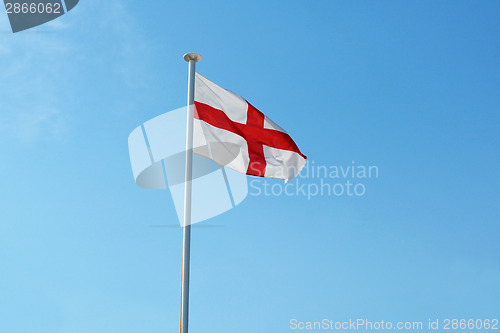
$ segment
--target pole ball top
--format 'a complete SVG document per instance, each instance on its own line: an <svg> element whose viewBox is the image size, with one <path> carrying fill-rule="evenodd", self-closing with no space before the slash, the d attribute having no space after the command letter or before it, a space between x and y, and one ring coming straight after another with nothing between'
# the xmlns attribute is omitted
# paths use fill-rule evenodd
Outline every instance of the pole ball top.
<svg viewBox="0 0 500 333"><path fill-rule="evenodd" d="M183 59L187 62L194 60L195 62L199 62L201 59L202 58L200 54L196 53L186 53L183 57Z"/></svg>

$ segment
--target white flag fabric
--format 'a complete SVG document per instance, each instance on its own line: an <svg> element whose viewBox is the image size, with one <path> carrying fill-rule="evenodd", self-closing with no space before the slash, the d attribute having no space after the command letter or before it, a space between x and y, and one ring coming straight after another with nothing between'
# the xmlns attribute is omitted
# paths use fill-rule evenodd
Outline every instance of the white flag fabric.
<svg viewBox="0 0 500 333"><path fill-rule="evenodd" d="M230 168L241 173L256 176L281 179L288 181L297 176L305 165L307 157L302 153L287 132L240 96L217 85L196 72L195 89L194 132L193 142L194 152L199 155L209 158L220 165Z"/></svg>

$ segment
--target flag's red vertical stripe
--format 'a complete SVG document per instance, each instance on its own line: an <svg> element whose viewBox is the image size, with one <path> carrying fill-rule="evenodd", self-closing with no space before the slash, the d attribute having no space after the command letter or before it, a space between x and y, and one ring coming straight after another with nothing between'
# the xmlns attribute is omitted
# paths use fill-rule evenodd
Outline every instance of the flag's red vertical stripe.
<svg viewBox="0 0 500 333"><path fill-rule="evenodd" d="M266 168L266 162L264 154L263 143L260 139L258 135L252 135L247 137L247 142L249 154L249 159L250 157L247 173L249 175L259 176L264 177ZM265 118L263 114L249 103L247 102L248 106L247 115L247 130L254 132L260 132L264 127L264 120Z"/></svg>

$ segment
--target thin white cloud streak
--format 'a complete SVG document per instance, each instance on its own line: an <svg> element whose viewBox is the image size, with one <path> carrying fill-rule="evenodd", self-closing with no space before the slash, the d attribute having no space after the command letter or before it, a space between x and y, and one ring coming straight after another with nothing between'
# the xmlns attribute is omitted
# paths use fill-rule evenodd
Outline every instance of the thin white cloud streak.
<svg viewBox="0 0 500 333"><path fill-rule="evenodd" d="M77 7L62 17L34 29L15 34L5 32L10 29L6 15L0 15L0 40L0 81L0 141L12 140L25 143L50 140L62 140L71 132L72 112L65 100L65 93L72 82L72 77L84 69L78 67L83 54L85 64L92 63L110 67L111 72L124 84L130 88L143 87L146 83L144 66L141 57L148 48L136 30L133 18L118 0L105 1L89 0L80 3ZM108 46L105 52L98 52L91 49L101 45ZM112 39L112 48L106 39ZM95 53L92 57L85 56Z"/></svg>
<svg viewBox="0 0 500 333"><path fill-rule="evenodd" d="M59 110L60 98L60 81L51 79L60 55L70 54L71 49L64 41L44 34L26 34L17 36L4 36L4 44L10 51L0 55L0 61L3 65L0 74L1 87L0 92L0 119L2 126L2 136L7 136L25 142L31 142L42 136L50 138L58 138L65 130L65 123L63 113Z"/></svg>

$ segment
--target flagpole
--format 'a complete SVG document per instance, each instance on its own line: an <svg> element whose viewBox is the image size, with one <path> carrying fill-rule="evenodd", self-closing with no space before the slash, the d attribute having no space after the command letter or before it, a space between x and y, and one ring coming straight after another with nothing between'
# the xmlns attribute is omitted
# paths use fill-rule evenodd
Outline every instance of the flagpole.
<svg viewBox="0 0 500 333"><path fill-rule="evenodd" d="M195 72L195 63L201 60L201 55L194 53L186 53L183 57L189 64L188 86L187 113L186 149L185 178L184 214L183 233L182 275L181 280L181 306L180 329L180 333L188 333L189 292L190 252L191 224L191 199L192 185L191 181L192 177L192 162L193 130L194 106Z"/></svg>

